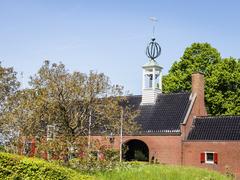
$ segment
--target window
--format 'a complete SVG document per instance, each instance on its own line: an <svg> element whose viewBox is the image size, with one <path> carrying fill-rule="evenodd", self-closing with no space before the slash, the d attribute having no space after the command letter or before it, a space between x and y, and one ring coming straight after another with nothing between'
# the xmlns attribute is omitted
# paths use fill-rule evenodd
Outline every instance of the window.
<svg viewBox="0 0 240 180"><path fill-rule="evenodd" d="M214 162L214 153L205 153L205 162L211 164L215 163Z"/></svg>
<svg viewBox="0 0 240 180"><path fill-rule="evenodd" d="M201 153L200 158L201 163L212 164L218 164L218 154L215 152L203 152L205 153Z"/></svg>
<svg viewBox="0 0 240 180"><path fill-rule="evenodd" d="M55 133L54 135L55 130L55 126L53 125L47 125L47 140L53 140L54 138L54 137Z"/></svg>
<svg viewBox="0 0 240 180"><path fill-rule="evenodd" d="M144 79L145 83L145 88L152 88L153 84L153 74L145 74L145 81Z"/></svg>

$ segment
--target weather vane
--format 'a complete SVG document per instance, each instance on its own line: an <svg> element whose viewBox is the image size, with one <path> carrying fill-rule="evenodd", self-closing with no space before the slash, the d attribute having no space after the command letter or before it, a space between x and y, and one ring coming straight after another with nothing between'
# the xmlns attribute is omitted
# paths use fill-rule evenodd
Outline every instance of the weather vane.
<svg viewBox="0 0 240 180"><path fill-rule="evenodd" d="M157 18L153 17L148 18L153 22L152 37L153 35L152 40L149 44L146 49L146 54L148 58L149 56L150 60L154 60L154 62L156 58L160 56L161 52L161 48L159 44L155 41L155 23L158 21Z"/></svg>
<svg viewBox="0 0 240 180"><path fill-rule="evenodd" d="M155 25L157 22L158 21L156 17L150 17L149 20L150 18L150 22L151 20L153 25L152 32L152 37L154 40L155 36Z"/></svg>

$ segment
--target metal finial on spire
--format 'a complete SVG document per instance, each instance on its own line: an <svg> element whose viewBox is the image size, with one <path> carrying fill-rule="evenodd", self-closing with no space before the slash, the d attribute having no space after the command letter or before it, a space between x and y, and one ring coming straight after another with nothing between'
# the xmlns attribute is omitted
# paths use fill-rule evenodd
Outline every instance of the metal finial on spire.
<svg viewBox="0 0 240 180"><path fill-rule="evenodd" d="M155 23L157 22L157 18L153 17L150 17L150 19L153 23L152 35L153 37L152 36L152 40L149 44L146 49L146 54L151 60L155 60L156 58L160 56L161 52L161 48L159 44L155 41Z"/></svg>
<svg viewBox="0 0 240 180"><path fill-rule="evenodd" d="M146 49L146 54L151 60L155 60L158 56L159 57L161 53L161 49L160 45L156 42L155 41L154 37L151 42L149 44Z"/></svg>

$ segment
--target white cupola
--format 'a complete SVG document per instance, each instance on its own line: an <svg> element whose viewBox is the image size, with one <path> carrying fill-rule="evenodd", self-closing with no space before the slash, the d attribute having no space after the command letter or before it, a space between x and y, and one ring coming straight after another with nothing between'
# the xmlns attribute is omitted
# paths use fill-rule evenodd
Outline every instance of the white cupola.
<svg viewBox="0 0 240 180"><path fill-rule="evenodd" d="M161 49L160 45L156 42L155 41L154 37L151 42L149 44L146 50L146 55L150 58L149 62L142 66L143 70L142 89L142 100L141 104L143 105L150 104L155 104L158 94L162 93L162 69L163 69L155 60L160 54L161 53Z"/></svg>

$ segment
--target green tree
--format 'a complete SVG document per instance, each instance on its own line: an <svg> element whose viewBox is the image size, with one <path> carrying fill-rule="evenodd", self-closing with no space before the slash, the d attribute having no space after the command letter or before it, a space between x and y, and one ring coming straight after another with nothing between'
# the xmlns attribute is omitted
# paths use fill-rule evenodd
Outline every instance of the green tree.
<svg viewBox="0 0 240 180"><path fill-rule="evenodd" d="M206 77L210 76L210 73L214 65L221 61L221 57L219 52L209 44L207 43L193 43L191 46L186 48L183 55L178 62L176 60L170 69L168 74L163 78L163 91L165 92L169 92L190 91L191 89L191 76L193 72L202 72L206 75L204 76Z"/></svg>
<svg viewBox="0 0 240 180"><path fill-rule="evenodd" d="M120 103L122 100L123 88L120 86L110 84L109 78L102 73L91 72L87 75L79 72L75 72L71 73L67 71L62 63L58 64L53 63L52 66L47 60L35 76L31 78L30 84L32 87L31 91L33 91L33 97L30 95L28 100L30 111L33 115L35 125L38 120L38 126L35 130L40 129L40 125L45 123L46 124L56 124L59 134L63 134L66 136L72 136L87 135L88 129L89 116L92 115L92 128L95 129L101 128L104 126L115 132L120 122L121 108ZM135 114L130 108L126 107L124 112L126 119L126 128L130 129L135 126L129 127ZM37 116L39 120L36 119Z"/></svg>
<svg viewBox="0 0 240 180"><path fill-rule="evenodd" d="M212 114L219 115L223 114L228 115L240 115L240 60L235 59L230 57L230 58L223 59L222 61L215 65L211 73L210 77L206 78L207 89L206 90L206 102L209 110Z"/></svg>
<svg viewBox="0 0 240 180"><path fill-rule="evenodd" d="M122 108L121 103L127 99L123 97L123 87L116 85L111 85L108 77L101 73L91 72L88 74L77 72L69 72L62 63L57 64L55 63L51 64L49 61L45 61L43 65L39 70L37 74L32 77L30 83L31 88L20 91L15 94L15 102L13 103L12 110L7 116L18 126L22 136L39 137L45 137L47 133L47 125L54 125L54 130L55 137L66 142L61 144L70 145L70 146L79 142L79 137L86 137L88 134L90 115L92 120L91 125L92 134L101 133L101 135L118 134L119 132L121 114ZM124 106L124 126L125 132L134 132L138 127L133 119L137 115L137 111L129 106Z"/></svg>
<svg viewBox="0 0 240 180"><path fill-rule="evenodd" d="M187 91L191 91L191 74L194 72L203 72L205 75L205 99L208 111L209 114L214 115L232 114L233 115L240 114L239 108L239 93L238 95L239 87L239 60L231 58L222 60L219 52L208 43L193 43L190 47L186 48L183 55L180 59L180 61L174 63L168 73L163 79L163 86L164 92L172 92ZM235 101L230 102L232 98L235 98Z"/></svg>
<svg viewBox="0 0 240 180"><path fill-rule="evenodd" d="M3 67L0 61L0 127L6 123L7 119L4 118L4 113L11 111L11 107L8 105L12 98L19 88L20 84L16 77L17 73L14 71L13 67Z"/></svg>
<svg viewBox="0 0 240 180"><path fill-rule="evenodd" d="M0 132L2 137L2 134L4 138L1 140L9 140L13 141L17 134L17 133L14 128L14 124L10 122L6 115L7 114L12 111L12 106L10 105L13 99L14 99L14 95L17 91L19 88L20 84L16 77L17 73L14 71L13 67L3 67L0 61Z"/></svg>
<svg viewBox="0 0 240 180"><path fill-rule="evenodd" d="M3 67L0 61L0 105L1 111L3 110L5 106L4 105L10 96L14 94L18 89L20 85L20 84L17 80L16 75L18 74L14 71L13 67Z"/></svg>

